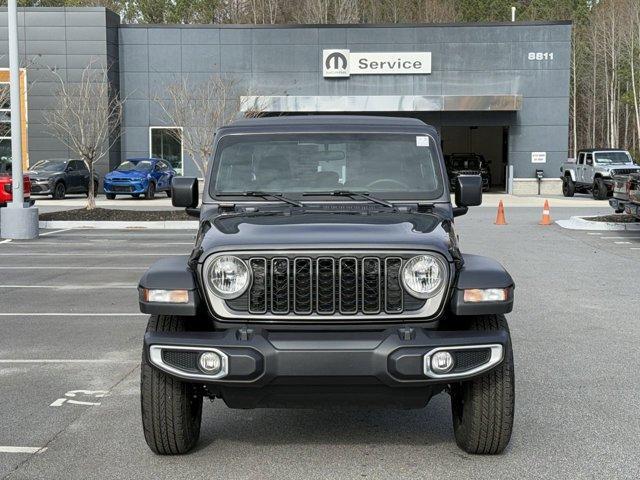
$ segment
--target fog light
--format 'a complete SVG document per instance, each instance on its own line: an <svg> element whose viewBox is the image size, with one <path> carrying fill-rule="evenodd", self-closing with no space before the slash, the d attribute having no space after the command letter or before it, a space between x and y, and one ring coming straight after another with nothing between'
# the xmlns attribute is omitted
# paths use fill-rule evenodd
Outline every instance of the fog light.
<svg viewBox="0 0 640 480"><path fill-rule="evenodd" d="M210 374L214 374L219 372L221 368L222 364L221 358L217 353L213 352L205 352L200 355L198 363L200 370L205 373Z"/></svg>
<svg viewBox="0 0 640 480"><path fill-rule="evenodd" d="M454 362L452 355L446 351L439 351L432 355L431 360L431 368L433 372L440 374L447 373L453 368Z"/></svg>

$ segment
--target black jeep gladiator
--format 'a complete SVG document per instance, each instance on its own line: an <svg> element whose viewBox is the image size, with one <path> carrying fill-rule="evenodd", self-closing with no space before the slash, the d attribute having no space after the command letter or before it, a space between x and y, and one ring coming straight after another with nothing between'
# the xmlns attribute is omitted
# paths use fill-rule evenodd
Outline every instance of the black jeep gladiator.
<svg viewBox="0 0 640 480"><path fill-rule="evenodd" d="M222 399L230 408L334 406L347 405L423 408L433 396L443 391L451 396L453 428L457 444L469 453L496 454L505 450L511 435L514 411L514 370L510 334L504 314L513 310L514 281L502 266L490 258L460 253L453 219L481 202L482 184L480 175L458 175L453 208L437 130L416 119L354 116L301 116L241 120L218 131L200 205L197 179L174 178L172 202L201 220L192 254L158 260L139 282L140 310L151 315L144 340L141 375L142 424L149 448L159 454L181 454L193 448L200 434L203 397Z"/></svg>

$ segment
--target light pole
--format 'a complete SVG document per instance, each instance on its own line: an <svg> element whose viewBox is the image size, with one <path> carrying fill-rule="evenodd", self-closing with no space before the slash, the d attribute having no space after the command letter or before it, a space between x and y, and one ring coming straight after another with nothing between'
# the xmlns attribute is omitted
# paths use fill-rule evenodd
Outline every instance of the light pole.
<svg viewBox="0 0 640 480"><path fill-rule="evenodd" d="M12 161L12 201L0 214L0 237L12 239L31 239L38 237L38 210L34 207L25 206L24 201L22 155L22 129L20 87L20 73L18 49L17 0L8 0L8 27L10 78L11 143Z"/></svg>

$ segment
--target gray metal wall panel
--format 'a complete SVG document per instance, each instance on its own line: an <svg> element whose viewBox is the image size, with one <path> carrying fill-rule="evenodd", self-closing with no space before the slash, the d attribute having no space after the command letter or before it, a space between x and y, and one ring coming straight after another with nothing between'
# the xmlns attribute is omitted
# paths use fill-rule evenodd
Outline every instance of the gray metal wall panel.
<svg viewBox="0 0 640 480"><path fill-rule="evenodd" d="M219 43L224 44L252 44L252 36L254 29L248 28L225 28L223 29L213 29L218 33L219 37Z"/></svg>
<svg viewBox="0 0 640 480"><path fill-rule="evenodd" d="M211 73L220 71L220 47L217 45L184 45L176 47L181 48L181 61L176 64L178 71L189 72ZM160 48L158 47L150 47L153 48Z"/></svg>
<svg viewBox="0 0 640 480"><path fill-rule="evenodd" d="M191 28L182 30L182 45L215 45L220 43L220 29L204 28Z"/></svg>
<svg viewBox="0 0 640 480"><path fill-rule="evenodd" d="M148 40L149 44L172 45L180 45L181 41L181 29L174 28L170 28L154 29L152 28L148 30Z"/></svg>
<svg viewBox="0 0 640 480"><path fill-rule="evenodd" d="M318 45L318 30L315 28L289 28L275 29L269 28L267 29L256 29L253 31L252 42L255 45Z"/></svg>
<svg viewBox="0 0 640 480"><path fill-rule="evenodd" d="M119 28L119 37L120 43L128 45L142 44L145 45L148 43L148 28Z"/></svg>
<svg viewBox="0 0 640 480"><path fill-rule="evenodd" d="M150 72L180 72L182 58L181 47L178 43L173 45L149 45L148 67Z"/></svg>
<svg viewBox="0 0 640 480"><path fill-rule="evenodd" d="M220 45L220 69L224 72L251 72L252 64L252 55L253 49L251 45L235 44Z"/></svg>
<svg viewBox="0 0 640 480"><path fill-rule="evenodd" d="M370 28L364 27L358 28L347 28L347 43L367 43L404 44L410 44L419 43L416 38L416 29L412 27L402 28L396 28L374 27Z"/></svg>
<svg viewBox="0 0 640 480"><path fill-rule="evenodd" d="M280 73L281 76L286 77L283 72L318 72L320 67L320 62L321 56L317 46L303 45L254 45L253 49L252 66L253 72L263 72Z"/></svg>

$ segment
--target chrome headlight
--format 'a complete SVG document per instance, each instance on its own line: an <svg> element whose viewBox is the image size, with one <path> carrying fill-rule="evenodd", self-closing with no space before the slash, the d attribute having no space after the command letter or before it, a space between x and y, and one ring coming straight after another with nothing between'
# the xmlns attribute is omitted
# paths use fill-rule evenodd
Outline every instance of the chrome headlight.
<svg viewBox="0 0 640 480"><path fill-rule="evenodd" d="M224 299L232 299L241 296L249 286L251 278L249 269L244 261L237 257L229 255L223 255L214 259L209 266L206 275L206 280L215 295Z"/></svg>
<svg viewBox="0 0 640 480"><path fill-rule="evenodd" d="M420 255L412 258L405 263L402 272L402 283L407 292L411 295L417 298L424 299L434 296L444 285L446 275L445 270L445 265L435 257L430 255Z"/></svg>

